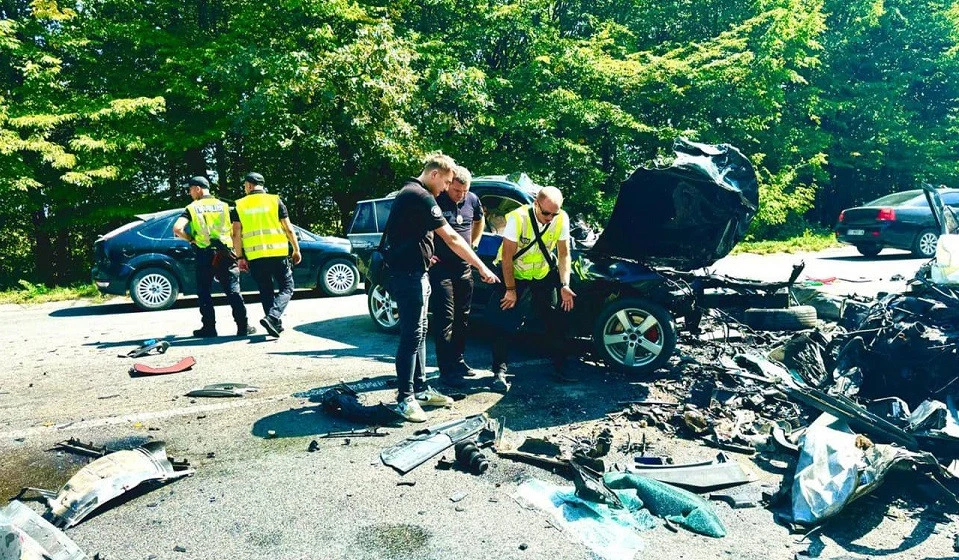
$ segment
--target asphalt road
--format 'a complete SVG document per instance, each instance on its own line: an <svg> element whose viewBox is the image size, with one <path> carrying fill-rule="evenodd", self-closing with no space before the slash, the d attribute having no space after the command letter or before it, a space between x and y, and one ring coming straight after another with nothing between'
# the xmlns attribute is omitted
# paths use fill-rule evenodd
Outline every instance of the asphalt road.
<svg viewBox="0 0 959 560"><path fill-rule="evenodd" d="M743 278L765 281L783 281L789 278L793 264L806 263L799 280L823 281L822 290L839 295L858 294L872 297L882 291L891 292L904 290L907 281L913 277L920 266L929 259L917 258L909 252L886 248L878 256L870 258L862 256L851 245L812 253L777 254L763 255L746 253L726 257L711 267L712 272Z"/></svg>
<svg viewBox="0 0 959 560"><path fill-rule="evenodd" d="M0 374L0 495L9 498L24 486L58 489L86 460L48 450L54 443L71 437L117 448L154 440L166 441L169 455L190 460L197 474L162 487L132 492L66 532L89 554L108 559L437 559L585 559L593 553L540 510L528 508L514 497L519 484L530 476L561 484L564 480L540 469L498 459L481 478L455 470L437 470L435 458L403 477L379 462L379 450L412 434L414 426L391 429L385 438L319 439L316 453L306 450L319 433L361 427L325 414L305 393L339 382L367 380L364 402L391 401L394 392L384 386L392 376L396 338L375 331L366 315L364 297L294 299L284 320L288 329L279 340L256 337L198 340L186 336L200 324L194 301L186 300L165 312L139 313L123 298L101 305L66 303L0 307L0 352L5 366ZM640 534L646 549L635 557L699 559L788 559L811 546L825 557L852 552L856 557L953 558L951 518L914 515L892 498L890 503L863 498L843 524L833 525L810 539L792 535L763 508L736 509L719 502L714 506L730 532L726 538L714 539L660 527ZM545 380L544 362L531 355L518 355L512 370L518 377L506 397L478 388L450 409L431 412L431 424L484 411L505 421L510 442L531 435L594 436L617 400L657 398L656 380L625 379L591 363L578 365L583 382L559 387ZM840 251L807 258L807 275L845 277L911 275L919 260L883 255L871 262ZM195 356L198 365L190 372L151 378L130 378L126 371L135 360L119 357L149 337L170 340L169 352L135 361L164 366L186 356ZM628 422L619 426L635 441L645 436L653 449L680 462L709 459L716 451ZM720 262L716 271L761 279L784 266L786 276L794 257L740 255ZM260 391L239 399L193 399L182 396L191 389L217 382L241 382L260 386ZM479 335L470 345L467 360L479 368L488 365L488 338ZM781 473L761 462L737 458L757 480L776 482ZM223 330L231 324L228 306L217 307ZM261 316L258 303L247 303L253 318Z"/></svg>

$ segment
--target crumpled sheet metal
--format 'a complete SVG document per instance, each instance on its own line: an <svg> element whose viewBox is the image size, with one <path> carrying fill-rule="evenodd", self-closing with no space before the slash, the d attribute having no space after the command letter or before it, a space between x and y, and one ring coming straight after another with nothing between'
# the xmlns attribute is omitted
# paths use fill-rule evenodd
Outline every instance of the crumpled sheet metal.
<svg viewBox="0 0 959 560"><path fill-rule="evenodd" d="M810 425L803 437L792 488L792 516L794 522L805 524L816 524L836 514L853 501L877 488L889 472L900 466L907 466L920 462L926 462L922 454L883 444L876 444L853 432L845 421L824 413Z"/></svg>
<svg viewBox="0 0 959 560"><path fill-rule="evenodd" d="M40 491L47 501L55 525L64 528L74 526L99 507L144 482L152 480L167 481L183 477L194 473L194 469L175 470L167 456L163 442L150 442L136 449L117 451L100 458L82 468L55 494L48 491Z"/></svg>
<svg viewBox="0 0 959 560"><path fill-rule="evenodd" d="M87 560L87 556L70 538L27 506L15 500L0 510L0 560Z"/></svg>

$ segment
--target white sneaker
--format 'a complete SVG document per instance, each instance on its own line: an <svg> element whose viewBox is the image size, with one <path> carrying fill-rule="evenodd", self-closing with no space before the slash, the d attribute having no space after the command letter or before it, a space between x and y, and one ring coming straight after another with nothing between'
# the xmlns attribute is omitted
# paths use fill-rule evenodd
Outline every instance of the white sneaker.
<svg viewBox="0 0 959 560"><path fill-rule="evenodd" d="M419 404L424 406L443 407L449 407L453 405L454 401L451 397L445 395L428 386L423 391L415 393L415 397Z"/></svg>
<svg viewBox="0 0 959 560"><path fill-rule="evenodd" d="M411 395L392 406L393 410L410 422L421 423L427 421L428 417L421 407L419 402Z"/></svg>

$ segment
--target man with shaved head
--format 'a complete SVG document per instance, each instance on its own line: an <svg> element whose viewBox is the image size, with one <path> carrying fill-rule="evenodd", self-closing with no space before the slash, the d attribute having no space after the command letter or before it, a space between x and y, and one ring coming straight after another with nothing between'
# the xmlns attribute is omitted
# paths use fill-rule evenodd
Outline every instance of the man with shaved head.
<svg viewBox="0 0 959 560"><path fill-rule="evenodd" d="M510 386L506 378L509 345L514 343L516 332L525 319L542 321L544 335L543 341L553 363L553 375L556 380L566 382L574 380L566 373L565 335L569 311L573 309L575 294L569 287L571 267L569 217L562 209L563 194L555 187L544 187L539 191L533 204L526 205L509 213L503 234L504 238L496 260L502 267L502 289L496 292L489 304L494 323L502 327L502 332L494 338L492 348L493 388L506 391Z"/></svg>

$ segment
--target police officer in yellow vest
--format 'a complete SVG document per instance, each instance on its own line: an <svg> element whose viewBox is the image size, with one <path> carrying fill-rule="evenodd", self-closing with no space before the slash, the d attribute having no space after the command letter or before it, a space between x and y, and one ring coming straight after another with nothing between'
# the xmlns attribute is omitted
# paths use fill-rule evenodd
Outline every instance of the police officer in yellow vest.
<svg viewBox="0 0 959 560"><path fill-rule="evenodd" d="M265 192L263 175L254 172L246 175L243 182L246 196L236 201L236 216L233 220L233 238L241 270L248 269L257 283L265 316L260 322L270 335L278 338L283 329L281 318L293 294L294 284L290 256L294 265L299 264L302 259L298 242L292 227L287 209L278 196ZM274 293L274 280L278 287L278 292Z"/></svg>
<svg viewBox="0 0 959 560"><path fill-rule="evenodd" d="M194 176L188 182L189 193L193 201L173 225L174 235L194 245L196 256L196 285L203 327L193 331L193 335L199 337L217 337L214 308L211 291L214 276L222 287L232 309L238 336L254 334L256 329L248 325L247 314L239 284L239 270L232 249L230 206L210 195L208 179L201 176ZM191 231L185 231L188 223Z"/></svg>
<svg viewBox="0 0 959 560"><path fill-rule="evenodd" d="M506 377L508 352L510 344L515 344L515 333L524 320L541 320L544 333L544 342L553 363L554 377L561 381L573 381L565 369L565 340L568 312L573 309L575 294L569 287L571 267L569 217L561 208L563 201L562 193L556 187L545 187L539 191L533 204L524 206L509 213L500 249L496 261L502 268L503 290L495 292L489 304L494 325L501 327L503 332L492 341L493 388L504 391L510 389ZM539 231L544 251L540 247L534 228Z"/></svg>

